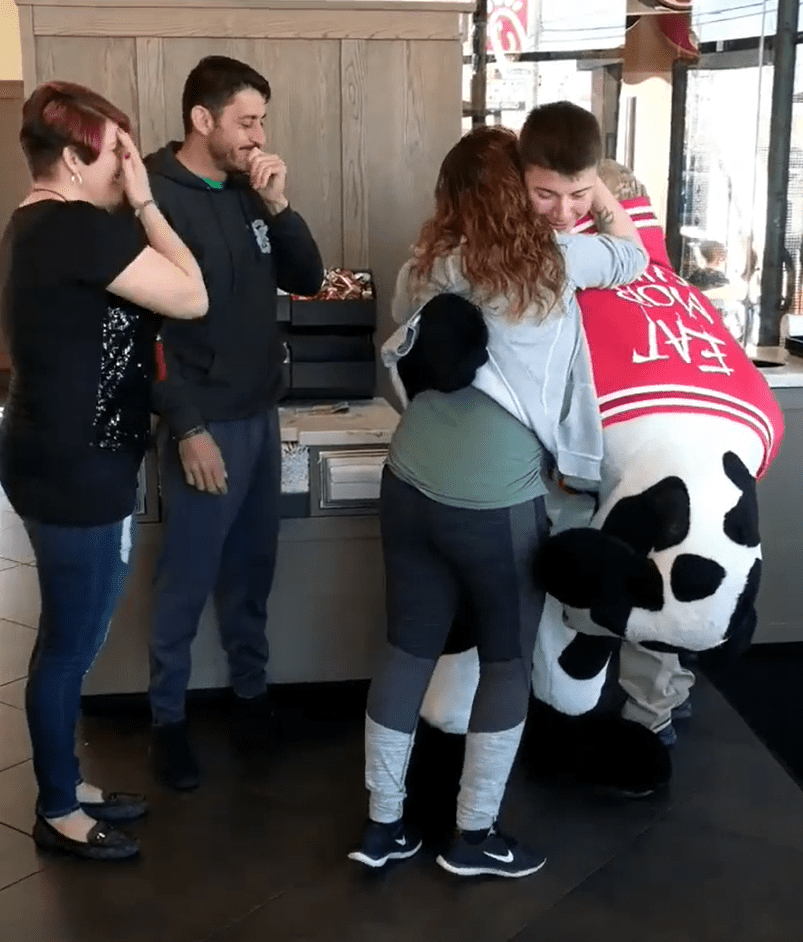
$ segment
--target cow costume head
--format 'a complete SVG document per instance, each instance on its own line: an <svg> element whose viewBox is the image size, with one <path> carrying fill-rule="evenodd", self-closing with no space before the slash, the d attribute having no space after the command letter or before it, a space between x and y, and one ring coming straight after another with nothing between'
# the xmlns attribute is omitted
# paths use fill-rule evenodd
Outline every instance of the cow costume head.
<svg viewBox="0 0 803 942"><path fill-rule="evenodd" d="M604 433L604 452L598 506L589 527L568 529L550 539L542 561L548 590L566 606L566 620L573 629L591 635L608 634L659 647L701 650L717 647L730 640L745 643L752 633L761 566L756 487L777 452L783 433L782 414L764 378L727 330L714 306L673 271L666 254L663 236L646 196L622 201L648 249L651 264L634 284L614 289L583 291L578 297L591 358ZM575 231L594 232L594 222L587 218Z"/></svg>

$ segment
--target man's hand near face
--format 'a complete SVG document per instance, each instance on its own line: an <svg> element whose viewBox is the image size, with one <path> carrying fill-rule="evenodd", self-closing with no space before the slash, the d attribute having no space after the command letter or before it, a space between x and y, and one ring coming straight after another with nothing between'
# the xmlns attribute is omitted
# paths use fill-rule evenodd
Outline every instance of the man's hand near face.
<svg viewBox="0 0 803 942"><path fill-rule="evenodd" d="M287 168L283 161L278 155L265 153L255 148L249 156L249 172L251 185L260 195L271 213L275 215L287 208L288 201L284 194L287 175Z"/></svg>

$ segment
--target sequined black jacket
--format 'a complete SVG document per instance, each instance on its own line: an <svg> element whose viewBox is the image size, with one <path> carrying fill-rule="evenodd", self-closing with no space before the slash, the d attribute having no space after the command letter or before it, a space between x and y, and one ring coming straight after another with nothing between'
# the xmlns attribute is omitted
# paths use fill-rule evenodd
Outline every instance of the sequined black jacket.
<svg viewBox="0 0 803 942"><path fill-rule="evenodd" d="M316 244L303 218L290 208L272 217L259 196L246 182L231 176L223 189L214 190L175 159L175 142L146 158L153 195L167 219L195 255L203 273L210 301L208 315L199 321L165 320L161 332L165 377L154 384L153 409L167 418L176 436L206 422L250 418L277 402L282 393L282 349L276 323L277 287L292 294L316 294L323 280L323 264Z"/></svg>

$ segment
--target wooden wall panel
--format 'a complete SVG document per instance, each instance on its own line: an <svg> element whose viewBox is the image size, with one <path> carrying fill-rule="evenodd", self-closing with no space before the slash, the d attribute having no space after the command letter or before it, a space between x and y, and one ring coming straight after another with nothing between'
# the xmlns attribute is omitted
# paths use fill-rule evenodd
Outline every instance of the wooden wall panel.
<svg viewBox="0 0 803 942"><path fill-rule="evenodd" d="M33 16L36 35L130 36L195 37L301 38L340 39L344 38L383 39L460 39L458 16L452 13L436 12L389 12L362 10L313 10L228 8L204 9L166 5L142 10L134 6L114 8L99 6L75 7L35 6Z"/></svg>
<svg viewBox="0 0 803 942"><path fill-rule="evenodd" d="M312 30L312 10L208 9L204 12L223 17L221 29L196 38L155 33L155 16L191 13L187 8L142 9L120 6L93 11L95 31L104 26L99 16L132 14L130 36L38 36L33 53L38 81L57 76L89 84L131 113L146 153L183 134L180 110L181 91L188 72L205 54L227 54L250 63L269 79L275 92L268 113L268 145L288 162L290 199L308 221L322 249L326 265L370 266L375 274L379 296L378 341L390 333L389 307L396 274L432 205L432 195L440 161L461 134L461 44L449 39L365 39L349 35L346 11L335 12L340 39L332 38L329 21L316 20L321 39L249 39L244 27L265 30L266 17L278 29L288 16ZM34 20L41 28L84 29L75 19L83 8L36 6ZM457 15L410 13L419 35L431 16L449 17L448 32L456 29ZM395 14L383 14L382 30L404 26ZM383 393L390 391L381 370Z"/></svg>
<svg viewBox="0 0 803 942"><path fill-rule="evenodd" d="M267 126L271 147L284 158L288 166L288 192L293 203L309 224L318 242L326 266L343 265L341 141L341 98L340 43L336 41L293 40L282 42L254 42L258 50L257 68L271 80L273 92Z"/></svg>
<svg viewBox="0 0 803 942"><path fill-rule="evenodd" d="M137 89L135 40L131 38L72 38L38 37L36 41L36 56L38 83L50 80L57 79L80 83L102 95L131 117L134 136L138 138L138 117L139 105Z"/></svg>
<svg viewBox="0 0 803 942"><path fill-rule="evenodd" d="M366 141L366 43L360 40L344 40L341 47L342 115L342 178L343 254L345 267L358 269L367 267L370 261L369 248L369 198Z"/></svg>
<svg viewBox="0 0 803 942"><path fill-rule="evenodd" d="M163 41L159 38L137 38L136 43L136 65L139 117L139 138L138 143L142 153L146 155L164 145L167 139L167 119L164 82L164 54Z"/></svg>
<svg viewBox="0 0 803 942"><path fill-rule="evenodd" d="M362 11L375 10L393 13L414 11L423 12L473 12L477 0L247 0L249 9L268 10L304 10L311 9L319 11L324 7L328 10L353 10L357 7ZM27 4L36 7L91 7L122 8L131 7L134 1L137 7L148 8L169 5L163 0L20 0L20 5ZM195 8L243 8L243 0L191 0L186 5ZM179 6L184 0L177 0Z"/></svg>
<svg viewBox="0 0 803 942"><path fill-rule="evenodd" d="M24 86L24 94L27 99L38 83L38 77L36 58L36 45L33 22L33 8L28 5L19 5L18 10L21 52L21 57Z"/></svg>
<svg viewBox="0 0 803 942"><path fill-rule="evenodd" d="M19 135L22 117L23 95L23 83L18 81L0 81L0 234L4 230L13 212L25 196L30 184L30 177L27 165L19 143ZM0 390L6 390L11 363L6 349L2 329L0 329Z"/></svg>
<svg viewBox="0 0 803 942"><path fill-rule="evenodd" d="M407 258L423 222L433 209L433 194L441 160L461 136L461 108L462 54L459 44L447 42L375 42L367 44L366 69L367 81L366 138L369 196L369 254L378 289L378 346L391 333L390 302L398 270ZM380 394L395 400L384 369L380 369Z"/></svg>
<svg viewBox="0 0 803 942"><path fill-rule="evenodd" d="M232 56L242 59L250 64L250 60L243 55L242 44L235 41L209 38L197 39L175 39L171 38L162 40L163 56L163 91L165 106L165 118L166 140L176 141L184 138L181 111L181 99L184 83L190 71L203 57L211 54Z"/></svg>
<svg viewBox="0 0 803 942"><path fill-rule="evenodd" d="M167 139L179 140L183 137L180 109L181 93L187 75L202 57L212 53L232 56L250 64L269 80L272 90L266 125L269 149L281 155L288 165L288 196L312 229L327 265L341 265L343 256L341 177L340 92L340 49L337 41L290 40L282 42L244 40L186 39L166 39L164 43L164 87Z"/></svg>
<svg viewBox="0 0 803 942"><path fill-rule="evenodd" d="M4 229L11 215L25 196L31 182L28 167L19 142L19 137L22 120L23 92L23 83L15 81L0 81L0 234Z"/></svg>

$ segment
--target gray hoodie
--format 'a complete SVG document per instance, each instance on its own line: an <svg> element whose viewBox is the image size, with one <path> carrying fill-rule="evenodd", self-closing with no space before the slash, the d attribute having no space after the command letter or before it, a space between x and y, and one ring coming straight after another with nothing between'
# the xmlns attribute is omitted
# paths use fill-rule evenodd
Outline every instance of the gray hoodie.
<svg viewBox="0 0 803 942"><path fill-rule="evenodd" d="M602 452L602 431L592 371L575 292L587 288L608 288L632 282L644 272L648 257L641 246L631 241L608 236L556 233L557 242L564 256L567 282L560 300L544 319L540 308L532 305L520 320L511 320L509 299L503 295L488 297L476 293L464 275L460 250L437 260L427 280L420 284L411 274L412 259L403 266L398 276L392 308L393 319L402 325L382 346L382 360L391 372L395 389L406 406L406 397L395 364L414 345L421 306L438 293L450 292L468 298L482 309L489 332L489 361L478 370L473 385L491 397L535 433L563 476L593 482L599 481Z"/></svg>

